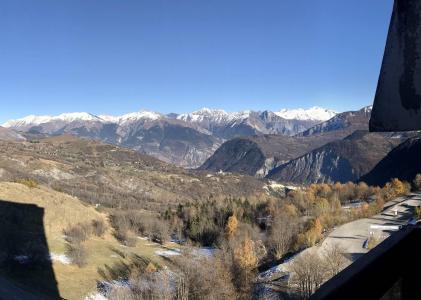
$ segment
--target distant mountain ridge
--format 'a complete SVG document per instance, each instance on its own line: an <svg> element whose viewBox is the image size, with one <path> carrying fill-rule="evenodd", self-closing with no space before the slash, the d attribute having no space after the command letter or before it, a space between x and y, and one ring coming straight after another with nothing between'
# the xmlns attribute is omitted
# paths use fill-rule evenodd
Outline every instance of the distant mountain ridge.
<svg viewBox="0 0 421 300"><path fill-rule="evenodd" d="M66 113L55 116L39 116L31 115L20 119L7 121L3 126L9 129L34 134L44 134L51 135L72 134L82 137L99 140L109 143L134 149L140 152L183 167L192 168L199 167L226 140L242 136L273 134L291 136L301 132L323 121L336 113L330 110L315 107L310 109L284 110L277 112L266 111L258 112L254 111L228 112L218 109L211 109L205 108L191 113L181 114L164 114L148 111L135 112L119 116L97 115L85 112L71 113Z"/></svg>
<svg viewBox="0 0 421 300"><path fill-rule="evenodd" d="M242 137L230 140L224 143L200 168L205 170L218 171L238 172L249 175L264 177L275 168L310 152L326 144L334 141L341 140L356 131L361 130L368 130L368 125L370 117L371 107L367 106L357 111L350 111L337 114L332 118L326 121L317 124L293 136L283 136L269 135L253 137Z"/></svg>
<svg viewBox="0 0 421 300"><path fill-rule="evenodd" d="M330 132L335 132L341 131L346 132L350 134L356 130L368 130L368 125L372 110L372 106L366 106L359 110L355 111L350 111L344 112L337 114L333 117L326 121L316 125L298 134L298 136L303 136L318 135Z"/></svg>
<svg viewBox="0 0 421 300"><path fill-rule="evenodd" d="M313 183L327 183L355 181L373 169L377 163L383 159L391 150L405 140L407 136L394 137L393 134L370 133L367 131L357 131L343 139L334 141L312 151L275 168L268 174L268 178L284 182L288 182L304 184Z"/></svg>
<svg viewBox="0 0 421 300"><path fill-rule="evenodd" d="M283 109L274 113L277 115L285 119L306 120L322 121L326 121L334 117L337 113L335 111L318 107L311 107L313 108L305 109L300 108L298 109Z"/></svg>

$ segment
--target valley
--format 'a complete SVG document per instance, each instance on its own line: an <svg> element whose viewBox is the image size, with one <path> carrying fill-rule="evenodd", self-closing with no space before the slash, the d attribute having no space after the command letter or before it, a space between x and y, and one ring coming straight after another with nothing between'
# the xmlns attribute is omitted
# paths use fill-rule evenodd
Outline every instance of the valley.
<svg viewBox="0 0 421 300"><path fill-rule="evenodd" d="M55 117L32 117L12 123L0 130L0 192L3 235L11 237L0 246L0 263L4 266L0 275L6 282L0 288L11 294L30 293L41 298L92 299L124 299L137 296L161 299L175 298L180 288L186 288L186 293L200 293L201 297L218 299L231 298L263 297L262 290L276 294L301 295L297 270L300 263L309 259L323 269L323 282L329 279L335 270L328 270L329 261L323 253L331 251L340 262L342 268L369 250L386 237L384 233L376 237L365 234L370 225L389 225L394 220L380 220L394 208L409 203L410 191L421 190L421 171L417 165L410 163L418 149L418 132L394 133L371 133L367 131L370 107L338 114L320 123L301 110L275 113L246 112L229 114L222 111L205 109L198 113L165 116L156 113L144 112L117 117L82 114L68 114ZM415 199L400 225L417 216L419 207ZM406 166L406 175L389 166L399 160ZM209 273L210 265L218 266ZM331 116L326 111L322 118Z"/></svg>
<svg viewBox="0 0 421 300"><path fill-rule="evenodd" d="M96 115L84 112L80 113L66 113L56 116L28 116L20 119L7 121L2 127L30 134L55 135L70 134L86 138L98 140L108 143L133 149L141 153L150 155L164 161L188 168L197 168L225 141L236 137L252 135L278 134L289 136L299 133L322 121L329 119L337 113L333 111L321 108L315 107L308 110L282 110L278 112L265 111L261 112L247 111L229 113L223 110L205 108L191 113L179 114L164 114L147 111L134 112L120 116Z"/></svg>

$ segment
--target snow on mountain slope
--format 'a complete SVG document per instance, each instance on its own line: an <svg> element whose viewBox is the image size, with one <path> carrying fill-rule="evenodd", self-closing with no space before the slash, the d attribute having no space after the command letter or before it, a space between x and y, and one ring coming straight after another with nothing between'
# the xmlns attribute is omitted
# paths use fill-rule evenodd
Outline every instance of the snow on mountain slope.
<svg viewBox="0 0 421 300"><path fill-rule="evenodd" d="M249 117L251 112L247 110L248 111L234 112L227 112L221 109L216 109L202 108L202 109L189 113L181 114L177 116L177 119L187 122L199 123L204 122L210 122L218 124L225 124L233 122L231 121L243 120Z"/></svg>
<svg viewBox="0 0 421 300"><path fill-rule="evenodd" d="M292 120L290 119L301 120L310 120L325 121L330 119L336 115L337 113L335 111L319 107L314 107L307 109L302 109L302 108L287 110L289 109L283 109L277 112L275 112L275 114L285 119Z"/></svg>
<svg viewBox="0 0 421 300"><path fill-rule="evenodd" d="M157 120L166 116L159 113L148 111L140 111L119 116L105 115L101 115L97 116L86 112L68 113L61 114L57 116L52 116L46 115L42 116L30 115L21 119L11 120L3 124L2 127L20 129L31 126L36 126L55 121L61 121L66 123L70 123L76 121L93 121L105 123L113 123L120 124L134 122L140 120ZM203 108L194 112L181 114L176 117L179 120L189 123L211 123L219 125L225 125L232 124L233 122L246 120L253 112L248 110L237 112L227 112L221 109L215 109ZM284 109L274 113L278 116L288 120L299 120L324 121L329 119L336 115L334 111L318 107L314 107L306 110L302 108L290 110Z"/></svg>
<svg viewBox="0 0 421 300"><path fill-rule="evenodd" d="M142 111L138 112L130 113L121 116L117 116L103 115L97 116L90 113L85 112L69 113L65 113L55 116L38 116L32 115L19 119L8 121L1 126L8 128L13 128L21 130L26 130L26 128L48 123L58 121L66 123L71 123L77 121L95 122L108 123L115 123L120 124L134 122L143 119L156 120L162 117L162 115L158 113L146 111Z"/></svg>
<svg viewBox="0 0 421 300"><path fill-rule="evenodd" d="M99 118L104 122L111 123L122 124L139 121L140 120L157 120L163 117L162 116L162 115L158 113L149 111L138 111L140 112L136 112L130 113L120 116L100 115Z"/></svg>
<svg viewBox="0 0 421 300"><path fill-rule="evenodd" d="M368 130L368 125L371 114L372 106L367 106L357 111L351 111L340 113L336 115L332 118L313 127L299 134L300 136L304 136L315 135L324 133L328 132L339 131L347 129L348 133L349 134L356 130Z"/></svg>
<svg viewBox="0 0 421 300"><path fill-rule="evenodd" d="M19 119L8 121L1 126L8 128L17 128L29 126L35 126L55 121L61 121L66 123L70 123L76 121L103 121L99 117L89 113L83 112L78 112L74 113L64 113L57 116L38 116L32 115Z"/></svg>
<svg viewBox="0 0 421 300"><path fill-rule="evenodd" d="M321 122L323 118L328 118L322 114L330 111L319 108L315 110L319 113L305 112L311 115L312 119L307 121L308 116L301 112L296 114L298 119L290 119L284 118L271 111L251 111L229 112L219 109L204 108L193 112L178 115L174 114L166 115L149 111L142 111L125 114L120 116L106 115L95 115L88 113L67 113L56 116L30 116L20 119L7 122L3 125L12 130L50 135L71 134L81 137L105 141L105 142L134 149L140 152L152 155L159 159L185 167L198 167L226 140L242 136L249 136L270 134L286 136L291 136L304 131ZM291 111L285 115L291 118ZM321 120L312 120L319 117Z"/></svg>
<svg viewBox="0 0 421 300"><path fill-rule="evenodd" d="M27 126L29 125L34 126L45 123L49 122L54 117L50 116L40 116L30 115L23 118L18 119L14 120L10 120L3 124L2 126L6 128L18 127Z"/></svg>

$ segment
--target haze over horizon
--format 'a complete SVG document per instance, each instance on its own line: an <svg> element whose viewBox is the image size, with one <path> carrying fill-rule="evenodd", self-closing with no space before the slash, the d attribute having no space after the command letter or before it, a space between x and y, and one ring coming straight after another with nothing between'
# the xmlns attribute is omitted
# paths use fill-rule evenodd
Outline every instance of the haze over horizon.
<svg viewBox="0 0 421 300"><path fill-rule="evenodd" d="M318 4L302 0L286 1L223 1L203 2L188 0L174 2L170 1L83 1L59 2L50 0L18 2L7 0L0 3L0 33L3 38L0 60L0 102L2 106L0 113L0 123L30 115L55 115L66 112L88 112L98 115L105 114L118 115L143 109L165 113L181 113L194 111L204 107L223 109L227 111L295 109L317 106L338 111L356 110L373 102L392 6L392 0L354 1L342 1L326 0Z"/></svg>

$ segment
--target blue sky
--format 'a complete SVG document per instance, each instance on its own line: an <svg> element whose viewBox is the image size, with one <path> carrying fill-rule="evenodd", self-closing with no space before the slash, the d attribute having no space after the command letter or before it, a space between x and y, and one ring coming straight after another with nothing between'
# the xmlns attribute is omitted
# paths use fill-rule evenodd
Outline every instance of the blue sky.
<svg viewBox="0 0 421 300"><path fill-rule="evenodd" d="M259 110L301 107L322 106L340 111L359 108L372 102L377 82L393 1L389 0L253 0L132 0L1 0L0 5L0 121L32 114L53 114L76 111L116 114L145 109L163 112L183 112L205 107L221 108L231 111L247 109Z"/></svg>

